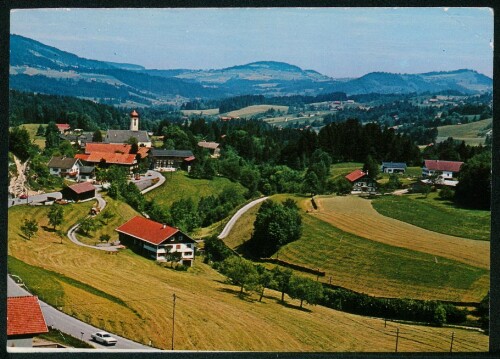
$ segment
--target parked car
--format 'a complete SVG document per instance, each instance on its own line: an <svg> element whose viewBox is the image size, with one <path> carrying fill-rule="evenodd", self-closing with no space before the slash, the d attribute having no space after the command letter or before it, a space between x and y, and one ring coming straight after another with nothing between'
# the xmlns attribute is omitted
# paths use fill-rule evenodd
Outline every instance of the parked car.
<svg viewBox="0 0 500 359"><path fill-rule="evenodd" d="M105 345L115 345L117 342L117 340L108 333L106 332L96 332L98 333L91 334L91 336L92 340Z"/></svg>
<svg viewBox="0 0 500 359"><path fill-rule="evenodd" d="M22 194L18 197L21 199L27 199L28 197L28 195L26 194Z"/></svg>

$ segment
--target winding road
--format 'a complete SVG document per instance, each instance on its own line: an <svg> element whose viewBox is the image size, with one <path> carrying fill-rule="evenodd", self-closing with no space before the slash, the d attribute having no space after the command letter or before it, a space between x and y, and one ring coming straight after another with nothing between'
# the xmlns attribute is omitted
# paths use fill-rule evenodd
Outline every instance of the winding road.
<svg viewBox="0 0 500 359"><path fill-rule="evenodd" d="M262 202L268 198L269 197L263 197L249 203L236 212L234 216L232 217L226 225L221 233L217 238L222 239L226 237L232 229L237 220L247 211L254 206L259 203Z"/></svg>

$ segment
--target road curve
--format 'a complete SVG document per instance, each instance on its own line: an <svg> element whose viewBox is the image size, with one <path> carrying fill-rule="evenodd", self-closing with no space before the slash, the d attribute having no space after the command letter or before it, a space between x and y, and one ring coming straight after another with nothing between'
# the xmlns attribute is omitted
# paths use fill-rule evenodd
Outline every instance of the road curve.
<svg viewBox="0 0 500 359"><path fill-rule="evenodd" d="M267 197L263 197L249 203L236 212L234 216L232 217L226 225L221 233L217 238L222 239L226 237L229 233L236 222L244 213L257 204L264 201L265 200L269 198Z"/></svg>
<svg viewBox="0 0 500 359"><path fill-rule="evenodd" d="M117 340L117 344L114 346L104 346L91 340L90 335L95 332L104 330L90 325L59 311L55 308L40 300L39 297L39 303L47 325L55 328L74 337L84 341L99 349L121 349L130 350L134 349L138 350L159 351L159 350L130 340L113 334L113 335ZM9 297L16 296L20 296L33 295L21 287L8 275L7 282L7 292Z"/></svg>

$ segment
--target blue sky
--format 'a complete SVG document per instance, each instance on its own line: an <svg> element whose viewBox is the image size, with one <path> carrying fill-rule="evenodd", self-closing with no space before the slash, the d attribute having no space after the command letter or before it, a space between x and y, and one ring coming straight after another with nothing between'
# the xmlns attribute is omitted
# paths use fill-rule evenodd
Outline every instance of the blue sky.
<svg viewBox="0 0 500 359"><path fill-rule="evenodd" d="M288 62L304 69L312 69L332 77L358 77L373 71L404 73L417 73L433 71L448 71L463 68L472 69L491 77L493 72L493 12L486 8L305 8L241 9L45 9L13 10L11 14L11 32L28 37L83 57L99 60L139 64L147 68L166 69L180 68L197 69L221 68L264 60Z"/></svg>

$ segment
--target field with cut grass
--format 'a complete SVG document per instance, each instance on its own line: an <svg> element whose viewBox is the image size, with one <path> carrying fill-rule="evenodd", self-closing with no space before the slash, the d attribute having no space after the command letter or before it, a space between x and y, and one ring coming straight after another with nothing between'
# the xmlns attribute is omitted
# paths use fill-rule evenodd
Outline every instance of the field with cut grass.
<svg viewBox="0 0 500 359"><path fill-rule="evenodd" d="M9 271L22 277L27 285L45 300L73 316L114 333L145 343L152 341L153 346L169 349L172 326L172 294L176 294L175 350L298 351L393 351L395 344L395 327L400 328L399 351L448 351L451 332L455 332L455 351L485 351L488 347L488 337L479 333L459 329L425 327L388 322L385 328L383 319L369 318L340 312L319 306L305 306L304 310L298 309L299 301L286 298L287 305L278 304L280 294L267 289L262 303L257 301L258 296L254 294L241 299L237 295L239 288L225 283L225 278L198 259L188 272L179 272L160 267L152 261L125 250L113 257L103 252L74 245L65 237L62 244L53 239L49 232L40 233L30 241L20 238L18 229L21 213L42 221L47 207L17 207L9 210ZM77 204L65 217L68 226L88 211L84 204Z"/></svg>
<svg viewBox="0 0 500 359"><path fill-rule="evenodd" d="M375 296L423 299L432 299L479 302L487 293L489 286L489 271L483 268L479 268L440 256L435 255L370 240L337 228L322 219L317 218L319 212L311 212L310 201L297 197L292 197L299 203L302 210L309 210L309 213L303 213L303 232L300 239L281 248L278 254L279 259L327 272L319 281L329 282L331 277L332 284ZM224 241L230 247L235 249L250 238L259 204L244 215L236 224L232 232Z"/></svg>
<svg viewBox="0 0 500 359"><path fill-rule="evenodd" d="M248 117L263 113L271 109L275 109L277 111L288 112L288 106L270 105L252 105L254 106L250 106L237 110L228 112L226 116L239 117Z"/></svg>
<svg viewBox="0 0 500 359"><path fill-rule="evenodd" d="M490 261L489 253L490 247L489 242L462 238L446 235L431 231L379 214L373 207L370 200L365 199L355 196L345 196L341 197L317 197L318 209L310 214L342 230L370 240L446 258L484 269L489 269Z"/></svg>
<svg viewBox="0 0 500 359"><path fill-rule="evenodd" d="M217 108L213 109L197 110L182 110L181 112L185 115L187 116L192 115L215 115L219 114L219 109Z"/></svg>
<svg viewBox="0 0 500 359"><path fill-rule="evenodd" d="M144 196L149 200L155 200L159 205L169 206L174 202L184 198L191 198L196 204L202 196L217 195L221 193L225 187L234 186L240 193L244 194L246 190L240 183L232 182L229 179L221 177L216 177L212 180L198 179L194 179L189 177L185 171L178 171L174 172L167 172L163 174L166 179L165 183L161 186L153 191L149 192Z"/></svg>
<svg viewBox="0 0 500 359"><path fill-rule="evenodd" d="M388 196L378 197L372 201L373 208L385 216L397 219L432 231L454 236L472 239L489 241L490 237L490 226L491 212L482 210L474 210L456 207L452 202L440 200L437 193L430 193L427 198L419 194L413 194L401 196Z"/></svg>
<svg viewBox="0 0 500 359"><path fill-rule="evenodd" d="M437 141L439 142L444 140L448 138L448 137L452 137L456 140L464 141L470 145L475 145L484 144L485 137L479 137L478 134L492 124L492 118L465 124L441 126L437 128L438 130L438 134Z"/></svg>

